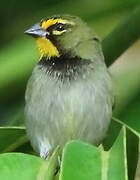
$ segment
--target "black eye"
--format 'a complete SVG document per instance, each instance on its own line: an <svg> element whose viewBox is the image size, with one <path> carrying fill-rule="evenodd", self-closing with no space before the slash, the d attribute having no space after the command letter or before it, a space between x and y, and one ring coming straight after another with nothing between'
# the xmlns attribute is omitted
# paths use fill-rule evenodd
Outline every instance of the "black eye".
<svg viewBox="0 0 140 180"><path fill-rule="evenodd" d="M95 37L92 39L96 41L99 42L99 39L96 37Z"/></svg>
<svg viewBox="0 0 140 180"><path fill-rule="evenodd" d="M65 29L65 25L61 23L57 24L56 25L55 30L60 31L66 30Z"/></svg>

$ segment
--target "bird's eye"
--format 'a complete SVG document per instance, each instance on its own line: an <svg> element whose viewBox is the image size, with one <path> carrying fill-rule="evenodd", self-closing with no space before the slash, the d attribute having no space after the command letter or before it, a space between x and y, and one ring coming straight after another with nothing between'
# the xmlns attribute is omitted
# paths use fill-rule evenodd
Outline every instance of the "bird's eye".
<svg viewBox="0 0 140 180"><path fill-rule="evenodd" d="M99 39L96 37L94 37L93 40L96 40L94 41L99 42Z"/></svg>
<svg viewBox="0 0 140 180"><path fill-rule="evenodd" d="M65 29L64 24L60 23L56 25L55 30L60 31L66 30Z"/></svg>

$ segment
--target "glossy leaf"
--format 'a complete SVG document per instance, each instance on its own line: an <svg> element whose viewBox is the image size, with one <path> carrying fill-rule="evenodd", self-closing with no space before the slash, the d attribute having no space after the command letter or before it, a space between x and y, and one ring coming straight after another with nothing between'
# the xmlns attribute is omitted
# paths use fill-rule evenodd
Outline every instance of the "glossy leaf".
<svg viewBox="0 0 140 180"><path fill-rule="evenodd" d="M13 180L35 180L35 179L40 180L52 180L54 179L55 171L57 163L59 150L57 147L56 149L51 157L48 161L32 155L29 155L21 153L9 153L1 154L0 157L0 179L9 180L11 180L11 176Z"/></svg>
<svg viewBox="0 0 140 180"><path fill-rule="evenodd" d="M123 126L123 129L121 130L119 135L116 140L114 144L108 153L108 163L107 180L128 180L127 169L127 162L126 145L126 130ZM102 167L105 168L107 167Z"/></svg>
<svg viewBox="0 0 140 180"><path fill-rule="evenodd" d="M140 137L140 133L139 133L129 126L123 122L115 118L113 118L112 121L112 126L111 124L110 128L108 132L108 135L103 144L104 145L104 149L107 150L110 148L116 137L116 133L119 132L121 126L124 126L122 127L126 128L126 136L125 134L126 142L127 164L128 176L129 180L134 180L135 175L137 166L137 163L139 158L138 153Z"/></svg>
<svg viewBox="0 0 140 180"><path fill-rule="evenodd" d="M110 126L107 133L106 137L103 142L103 146L105 151L108 151L113 145L116 139L117 138L120 131L122 127L122 124L119 123L112 119L111 122Z"/></svg>
<svg viewBox="0 0 140 180"><path fill-rule="evenodd" d="M109 151L105 151L101 148L97 148L93 146L86 144L82 142L76 141L69 142L65 147L63 152L61 169L60 174L60 180L67 180L71 179L76 180L76 179L85 180L92 179L101 180L128 180L127 163L126 139L126 129L127 128L123 127L114 143L112 147Z"/></svg>
<svg viewBox="0 0 140 180"><path fill-rule="evenodd" d="M128 174L129 180L134 180L136 172L136 171L138 160L139 156L138 158L139 150L139 144L140 138L138 136L128 129L127 128L126 135L127 153L128 169Z"/></svg>
<svg viewBox="0 0 140 180"><path fill-rule="evenodd" d="M43 170L46 165L46 161L34 156L20 153L6 153L0 155L0 179L7 180L11 180L11 178L14 180L32 180L39 179L40 175L41 174ZM46 179L41 179L44 180Z"/></svg>
<svg viewBox="0 0 140 180"><path fill-rule="evenodd" d="M62 159L62 163L60 173L60 180L90 180L94 179L99 180L101 179L101 154L98 148L78 141L72 141L67 144L64 149Z"/></svg>

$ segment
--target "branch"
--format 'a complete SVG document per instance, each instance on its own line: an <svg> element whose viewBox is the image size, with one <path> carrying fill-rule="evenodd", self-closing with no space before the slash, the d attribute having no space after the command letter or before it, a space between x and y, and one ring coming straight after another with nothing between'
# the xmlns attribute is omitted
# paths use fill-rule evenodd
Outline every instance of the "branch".
<svg viewBox="0 0 140 180"><path fill-rule="evenodd" d="M107 66L110 66L119 56L135 42L140 36L140 7L139 7L135 9L130 16L123 21L118 27L114 29L114 31L110 33L110 35L105 38L102 43L103 50L105 58L105 59Z"/></svg>

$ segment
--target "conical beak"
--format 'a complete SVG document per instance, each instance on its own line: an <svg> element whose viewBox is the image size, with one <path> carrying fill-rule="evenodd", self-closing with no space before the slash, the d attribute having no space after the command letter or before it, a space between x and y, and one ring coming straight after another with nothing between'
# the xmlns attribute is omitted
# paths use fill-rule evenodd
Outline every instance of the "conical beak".
<svg viewBox="0 0 140 180"><path fill-rule="evenodd" d="M49 35L51 33L48 32L40 26L39 22L38 24L36 24L24 32L24 33L32 36L36 38L39 37L45 37Z"/></svg>

